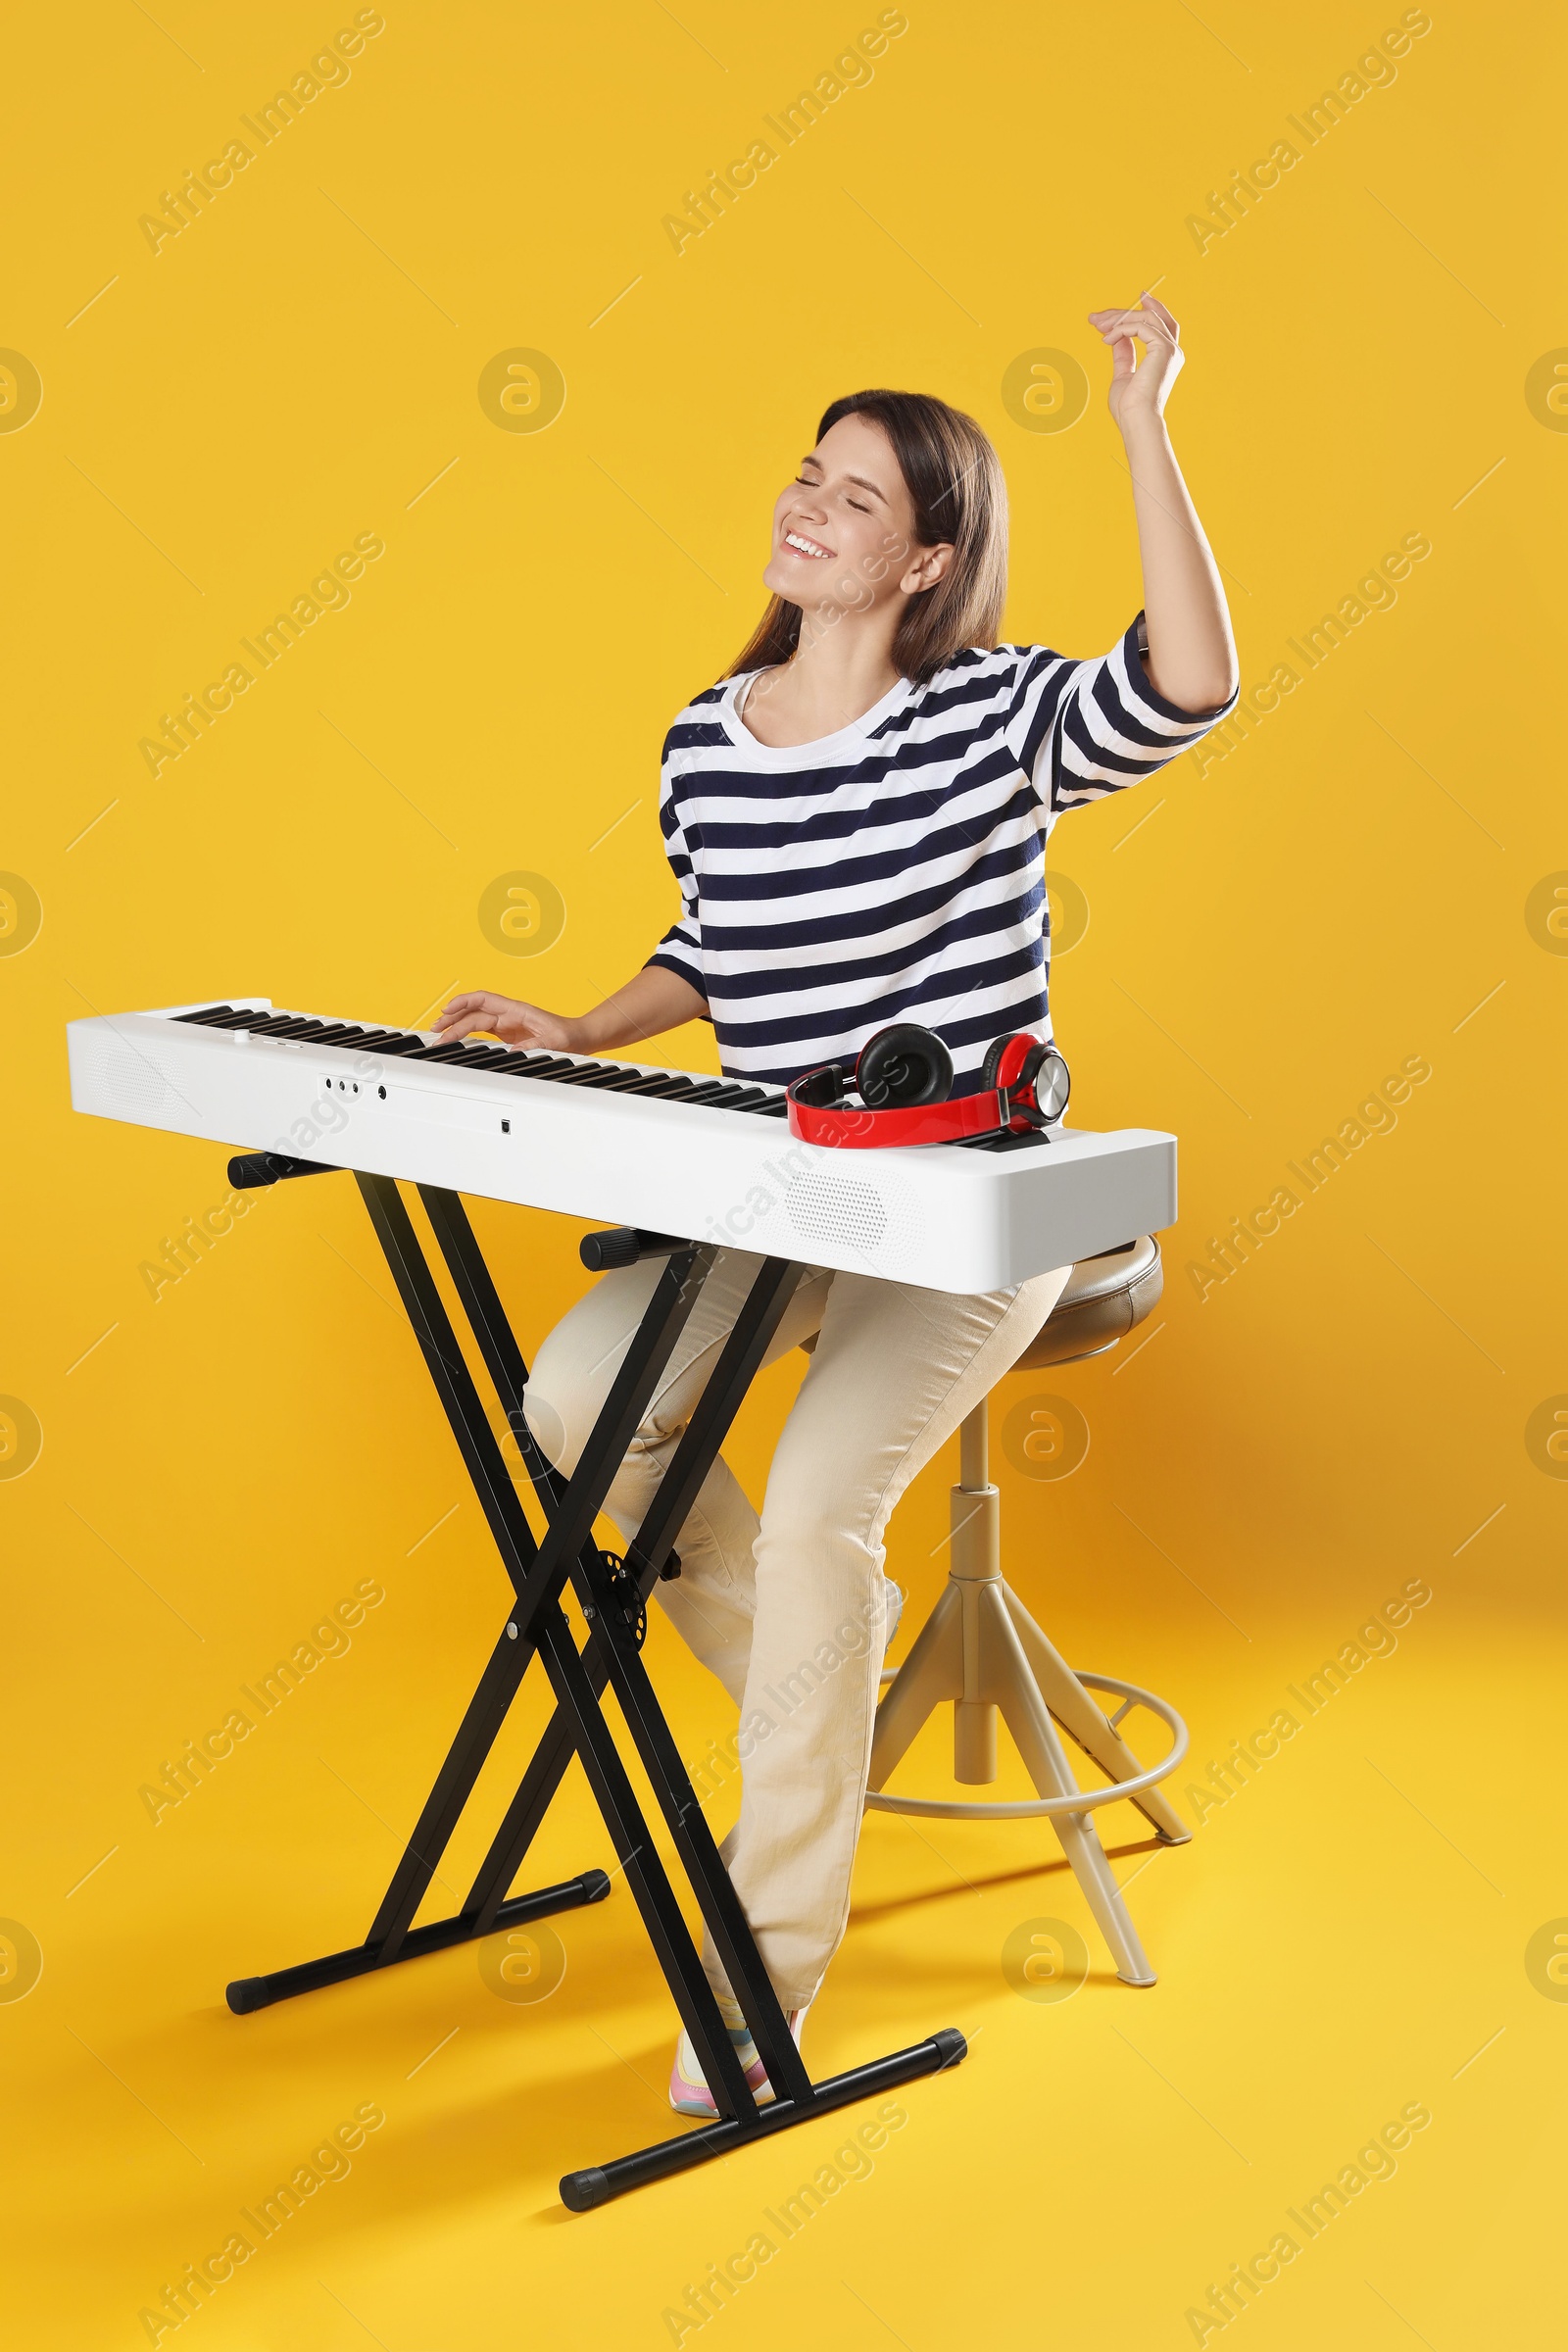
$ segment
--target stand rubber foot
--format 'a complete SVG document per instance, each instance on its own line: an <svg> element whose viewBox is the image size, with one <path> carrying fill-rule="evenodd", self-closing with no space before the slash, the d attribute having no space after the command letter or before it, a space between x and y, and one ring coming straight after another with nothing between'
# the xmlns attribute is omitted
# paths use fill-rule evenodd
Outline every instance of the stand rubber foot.
<svg viewBox="0 0 1568 2352"><path fill-rule="evenodd" d="M571 2212L584 2213L629 2190L730 2153L738 2148L906 2082L945 2070L967 2056L967 2041L957 2029L942 2029L925 2041L815 2084L808 2102L778 2101L742 2120L726 2119L611 2162L565 2175L559 2183L562 2201Z"/></svg>

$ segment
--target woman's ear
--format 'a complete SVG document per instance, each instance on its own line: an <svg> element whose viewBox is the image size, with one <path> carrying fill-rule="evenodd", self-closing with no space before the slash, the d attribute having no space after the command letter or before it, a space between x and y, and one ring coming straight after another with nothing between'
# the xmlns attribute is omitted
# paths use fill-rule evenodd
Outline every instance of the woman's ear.
<svg viewBox="0 0 1568 2352"><path fill-rule="evenodd" d="M940 543L932 547L916 549L911 560L899 580L900 590L911 596L926 591L937 585L946 574L953 561L956 551L953 543Z"/></svg>

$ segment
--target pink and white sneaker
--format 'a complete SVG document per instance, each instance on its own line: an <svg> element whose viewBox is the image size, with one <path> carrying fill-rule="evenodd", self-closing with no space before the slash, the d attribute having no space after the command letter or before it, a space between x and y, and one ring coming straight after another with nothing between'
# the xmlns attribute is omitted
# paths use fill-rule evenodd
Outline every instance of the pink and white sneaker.
<svg viewBox="0 0 1568 2352"><path fill-rule="evenodd" d="M716 2121L718 2110L687 2032L681 2031L668 2088L669 2103L676 2113ZM720 2010L748 2084L760 2107L771 2103L775 2096L764 2066L738 2005L726 1998L720 2000ZM799 2045L806 2008L787 2012L787 2022L794 2041Z"/></svg>

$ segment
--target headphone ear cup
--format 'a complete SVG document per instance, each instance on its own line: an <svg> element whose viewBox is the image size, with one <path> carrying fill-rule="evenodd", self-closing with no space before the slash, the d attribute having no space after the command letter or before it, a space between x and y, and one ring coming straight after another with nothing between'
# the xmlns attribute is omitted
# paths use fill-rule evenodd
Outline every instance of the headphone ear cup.
<svg viewBox="0 0 1568 2352"><path fill-rule="evenodd" d="M1072 1077L1067 1076L1067 1065L1053 1045L1037 1045L1022 1068L1022 1083L1034 1089L1034 1106L1047 1119L1058 1119L1067 1105L1067 1094L1072 1091Z"/></svg>
<svg viewBox="0 0 1568 2352"><path fill-rule="evenodd" d="M952 1058L942 1039L915 1024L899 1023L876 1032L862 1048L858 1060L855 1083L862 1102L870 1108L911 1107L944 1102L950 1097L954 1075Z"/></svg>
<svg viewBox="0 0 1568 2352"><path fill-rule="evenodd" d="M1060 1118L1066 1107L1070 1089L1070 1078L1066 1063L1054 1045L1037 1041L1025 1060L1017 1085L1032 1087L1037 1109L1051 1122Z"/></svg>

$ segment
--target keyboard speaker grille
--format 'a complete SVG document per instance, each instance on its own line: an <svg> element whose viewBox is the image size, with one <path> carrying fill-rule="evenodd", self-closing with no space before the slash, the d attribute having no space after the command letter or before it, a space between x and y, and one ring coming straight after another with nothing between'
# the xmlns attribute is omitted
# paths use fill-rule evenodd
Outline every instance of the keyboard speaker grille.
<svg viewBox="0 0 1568 2352"><path fill-rule="evenodd" d="M906 1189L895 1179L884 1179L880 1187L835 1173L810 1169L795 1178L786 1189L785 1205L794 1230L806 1241L823 1242L864 1252L868 1260L903 1265L914 1260L922 1236L922 1221Z"/></svg>
<svg viewBox="0 0 1568 2352"><path fill-rule="evenodd" d="M164 1074L150 1055L125 1040L100 1032L83 1041L83 1077L110 1102L126 1112L154 1117L164 1112L175 1097Z"/></svg>

